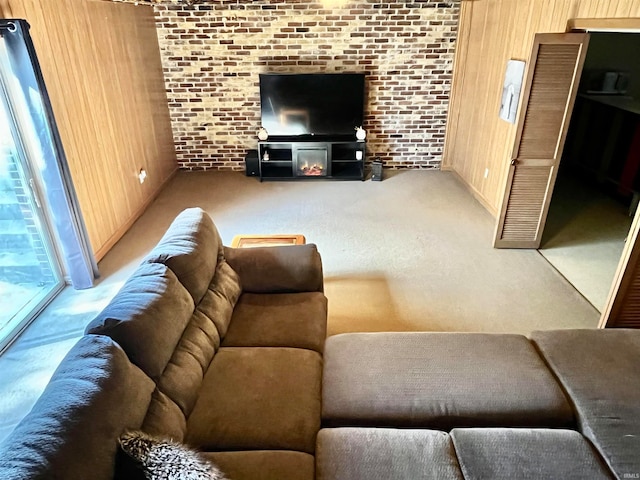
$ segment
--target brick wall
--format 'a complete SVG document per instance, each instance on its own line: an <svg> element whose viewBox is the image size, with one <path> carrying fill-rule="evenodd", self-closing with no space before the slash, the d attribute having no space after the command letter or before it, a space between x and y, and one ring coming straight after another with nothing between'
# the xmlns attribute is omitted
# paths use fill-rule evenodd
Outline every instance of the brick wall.
<svg viewBox="0 0 640 480"><path fill-rule="evenodd" d="M0 156L4 161L5 170L0 170L0 249L3 254L0 259L0 280L27 288L40 287L53 285L57 281L51 267L49 256L41 236L30 199L31 193L27 191L23 178L20 173L17 158L9 148L0 148Z"/></svg>
<svg viewBox="0 0 640 480"><path fill-rule="evenodd" d="M345 7L324 7L316 0L203 0L195 6L181 6L168 3L156 6L156 18L179 166L185 169L224 169L243 170L245 150L257 148L256 132L260 126L258 73L366 72L367 84L364 127L367 131L367 161L379 156L387 167L418 168L439 168L442 155L460 1L416 0L409 3L384 3L361 0L349 1Z"/></svg>

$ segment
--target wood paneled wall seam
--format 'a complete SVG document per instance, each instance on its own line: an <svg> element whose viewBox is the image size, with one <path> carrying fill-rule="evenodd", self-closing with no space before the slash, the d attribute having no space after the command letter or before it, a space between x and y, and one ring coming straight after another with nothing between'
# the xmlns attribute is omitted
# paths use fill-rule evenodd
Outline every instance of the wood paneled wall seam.
<svg viewBox="0 0 640 480"><path fill-rule="evenodd" d="M0 0L0 14L5 18L25 18L31 26L31 32L49 94L92 247L98 259L102 258L139 216L177 169L177 165L154 17L153 7L89 0ZM142 167L149 173L144 184L140 184L137 175Z"/></svg>
<svg viewBox="0 0 640 480"><path fill-rule="evenodd" d="M640 17L640 3L636 0L612 0L605 2L597 0L484 0L473 2L462 2L459 31L459 50L456 55L443 167L455 172L488 210L495 216L501 205L510 158L517 127L498 118L505 67L509 59L528 61L535 33L564 33L570 20L582 18L594 19L603 18L631 18ZM485 172L488 168L489 175L485 178Z"/></svg>

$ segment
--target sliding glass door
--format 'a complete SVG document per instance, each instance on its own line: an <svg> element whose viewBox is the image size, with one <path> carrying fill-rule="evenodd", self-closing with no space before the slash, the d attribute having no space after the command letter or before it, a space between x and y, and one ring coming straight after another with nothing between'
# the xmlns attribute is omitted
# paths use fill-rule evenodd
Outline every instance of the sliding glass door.
<svg viewBox="0 0 640 480"><path fill-rule="evenodd" d="M21 127L20 116L29 116L29 112L19 108L11 99L9 94L12 78L8 68L0 62L0 352L20 330L21 331L64 285L56 253L53 247L52 235L43 205L44 197L40 190L39 160L32 136ZM7 49L4 37L0 35L0 58L7 58Z"/></svg>

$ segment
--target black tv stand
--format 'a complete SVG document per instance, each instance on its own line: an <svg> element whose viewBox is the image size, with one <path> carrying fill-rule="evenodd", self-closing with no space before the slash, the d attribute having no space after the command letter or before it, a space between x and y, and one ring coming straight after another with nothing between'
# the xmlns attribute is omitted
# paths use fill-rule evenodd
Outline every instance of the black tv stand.
<svg viewBox="0 0 640 480"><path fill-rule="evenodd" d="M334 179L345 180L364 180L364 165L366 149L366 145L364 141L353 140L353 136L322 136L306 135L291 137L271 137L265 141L260 141L258 150L259 158L259 173L261 181L266 180Z"/></svg>

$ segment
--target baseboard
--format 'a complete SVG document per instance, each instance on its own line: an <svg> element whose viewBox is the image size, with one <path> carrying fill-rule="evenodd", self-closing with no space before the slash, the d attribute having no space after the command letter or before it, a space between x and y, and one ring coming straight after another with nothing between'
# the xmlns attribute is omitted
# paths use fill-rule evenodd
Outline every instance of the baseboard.
<svg viewBox="0 0 640 480"><path fill-rule="evenodd" d="M176 168L145 201L123 225L118 228L99 250L95 252L96 261L98 262L104 258L104 257L131 227L157 197L167 184L171 181L178 171L180 169Z"/></svg>
<svg viewBox="0 0 640 480"><path fill-rule="evenodd" d="M493 206L471 185L451 166L441 166L441 170L444 171L451 172L467 189L474 197L494 218L498 218L498 213L497 209Z"/></svg>

